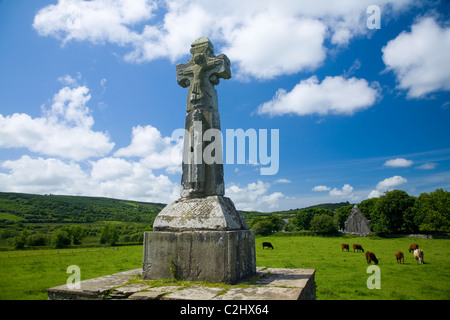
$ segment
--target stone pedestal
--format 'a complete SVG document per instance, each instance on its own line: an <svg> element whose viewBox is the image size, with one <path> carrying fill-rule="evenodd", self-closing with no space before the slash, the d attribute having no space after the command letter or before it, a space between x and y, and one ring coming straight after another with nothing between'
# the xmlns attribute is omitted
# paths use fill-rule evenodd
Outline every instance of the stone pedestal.
<svg viewBox="0 0 450 320"><path fill-rule="evenodd" d="M154 279L175 278L187 280L204 280L212 282L220 282L233 284L252 276L256 273L254 238L254 232L250 230L237 230L233 231L184 231L180 232L152 231L144 233L143 275L143 279L149 280Z"/></svg>
<svg viewBox="0 0 450 320"><path fill-rule="evenodd" d="M244 218L236 209L232 201L227 197L215 195L201 198L181 198L166 206L156 217L153 226L154 231L167 231L210 230L219 231L242 230L247 230L248 226Z"/></svg>

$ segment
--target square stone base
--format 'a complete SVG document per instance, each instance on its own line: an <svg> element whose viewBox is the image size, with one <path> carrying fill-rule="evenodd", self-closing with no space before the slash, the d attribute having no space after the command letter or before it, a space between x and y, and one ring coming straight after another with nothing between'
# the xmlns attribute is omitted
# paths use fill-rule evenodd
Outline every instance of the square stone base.
<svg viewBox="0 0 450 320"><path fill-rule="evenodd" d="M174 232L152 231L144 233L143 276L145 280L176 278L190 281L199 280L205 280L211 282L219 282L233 284L243 279L253 276L256 272L254 230L238 230L236 231L192 231Z"/></svg>

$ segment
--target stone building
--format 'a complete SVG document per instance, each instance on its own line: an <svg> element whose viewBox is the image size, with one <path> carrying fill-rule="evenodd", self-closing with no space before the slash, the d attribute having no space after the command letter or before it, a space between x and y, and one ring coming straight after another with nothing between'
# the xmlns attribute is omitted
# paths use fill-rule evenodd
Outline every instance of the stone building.
<svg viewBox="0 0 450 320"><path fill-rule="evenodd" d="M370 220L368 220L357 206L358 205L355 205L352 210L349 216L345 222L345 226L344 231L346 233L356 234L362 236L367 236L370 232Z"/></svg>

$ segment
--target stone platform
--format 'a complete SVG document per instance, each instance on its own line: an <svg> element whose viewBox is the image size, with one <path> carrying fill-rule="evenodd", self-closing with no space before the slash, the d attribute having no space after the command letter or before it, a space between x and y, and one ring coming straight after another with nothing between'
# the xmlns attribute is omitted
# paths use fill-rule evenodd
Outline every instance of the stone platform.
<svg viewBox="0 0 450 320"><path fill-rule="evenodd" d="M65 285L55 287L47 289L49 300L179 300L316 300L315 269L288 269L262 268L258 267L255 277L242 282L240 286L211 286L205 287L197 282L190 285L171 285L159 287L152 286L150 281L142 280L142 269L137 269L92 279L80 281L80 289L70 289Z"/></svg>

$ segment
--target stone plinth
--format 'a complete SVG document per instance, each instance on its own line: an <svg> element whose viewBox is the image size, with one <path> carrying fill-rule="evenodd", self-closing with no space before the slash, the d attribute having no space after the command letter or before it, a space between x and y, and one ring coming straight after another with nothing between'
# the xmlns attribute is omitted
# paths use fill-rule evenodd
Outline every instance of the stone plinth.
<svg viewBox="0 0 450 320"><path fill-rule="evenodd" d="M150 281L138 280L143 269L137 269L92 279L81 281L79 289L71 289L64 285L47 289L49 300L125 300L247 300L316 300L315 269L291 269L257 268L257 272L253 278L248 280L238 287L232 286L228 288L211 286L206 287L196 284L188 286L185 284L161 286L152 286Z"/></svg>
<svg viewBox="0 0 450 320"><path fill-rule="evenodd" d="M165 207L156 217L153 226L154 231L169 231L210 230L224 231L227 230L244 230L248 229L248 225L243 217L235 208L234 204L229 198L221 196L210 196L202 198L181 198Z"/></svg>
<svg viewBox="0 0 450 320"><path fill-rule="evenodd" d="M205 280L211 282L235 283L241 280L252 276L256 273L254 239L254 232L250 230L237 230L233 231L192 231L174 232L152 231L144 233L143 280L173 278L188 280Z"/></svg>

